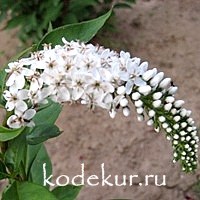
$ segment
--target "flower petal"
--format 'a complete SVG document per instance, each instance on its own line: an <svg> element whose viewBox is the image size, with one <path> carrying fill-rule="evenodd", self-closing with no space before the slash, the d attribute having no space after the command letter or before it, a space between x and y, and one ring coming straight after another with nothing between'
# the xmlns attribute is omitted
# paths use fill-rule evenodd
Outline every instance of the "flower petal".
<svg viewBox="0 0 200 200"><path fill-rule="evenodd" d="M23 100L29 99L28 98L28 96L29 90L25 89L21 89L23 90L19 90L17 94L18 99Z"/></svg>
<svg viewBox="0 0 200 200"><path fill-rule="evenodd" d="M15 107L15 103L12 101L8 102L7 102L5 106L6 110L8 111L12 111Z"/></svg>
<svg viewBox="0 0 200 200"><path fill-rule="evenodd" d="M21 100L17 101L17 103L15 104L16 110L17 110L21 112L25 112L28 108L27 104L25 102Z"/></svg>
<svg viewBox="0 0 200 200"><path fill-rule="evenodd" d="M16 115L12 115L8 118L7 123L7 125L11 128L16 129L21 127L22 125L22 124Z"/></svg>
<svg viewBox="0 0 200 200"><path fill-rule="evenodd" d="M24 87L25 83L25 79L23 75L21 74L17 76L16 76L15 80L15 84L17 89L22 89Z"/></svg>
<svg viewBox="0 0 200 200"><path fill-rule="evenodd" d="M36 110L32 109L27 109L29 110L26 110L22 117L27 120L31 120L34 116L36 114Z"/></svg>

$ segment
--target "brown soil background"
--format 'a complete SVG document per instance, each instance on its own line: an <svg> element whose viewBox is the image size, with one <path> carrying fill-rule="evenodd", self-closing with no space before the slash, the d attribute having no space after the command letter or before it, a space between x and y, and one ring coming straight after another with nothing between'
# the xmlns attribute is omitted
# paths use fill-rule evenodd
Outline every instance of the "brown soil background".
<svg viewBox="0 0 200 200"><path fill-rule="evenodd" d="M195 174L187 174L182 173L178 164L172 164L172 149L170 144L165 138L163 133L157 134L149 127L144 123L137 122L134 110L129 118L124 118L120 112L115 119L110 119L106 111L98 109L94 112L90 111L85 107L80 105L65 105L63 110L57 122L60 129L64 131L60 137L51 140L47 142L47 148L53 163L55 177L64 174L71 176L80 174L81 163L85 163L86 175L96 174L100 176L100 164L105 163L106 174L119 175L127 174L125 175L137 174L142 178L147 174L162 175L166 175L166 180L167 186L163 187L156 187L152 181L149 186L140 186L136 185L123 187L94 187L84 186L77 200L99 200L119 198L123 199L146 200L185 200L187 194L195 200L199 199L191 191L191 187L198 179L200 172L199 168ZM179 86L178 97L186 101L186 107L193 111L193 117L199 126L200 117L199 113L200 109L199 98L200 100L200 69L199 65L200 61L200 0L138 0L131 10L121 10L117 12L118 20L118 32L110 35L109 44L116 48L129 50L132 54L150 62L150 67L158 67L160 71L164 71L166 75L173 78L175 84ZM15 52L20 43L16 39L16 32L0 31L0 64L5 63Z"/></svg>

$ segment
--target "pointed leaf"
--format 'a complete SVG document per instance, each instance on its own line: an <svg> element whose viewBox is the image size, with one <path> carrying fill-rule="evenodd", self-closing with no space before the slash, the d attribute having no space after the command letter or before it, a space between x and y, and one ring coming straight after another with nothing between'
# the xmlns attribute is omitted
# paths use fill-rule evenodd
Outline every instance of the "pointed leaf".
<svg viewBox="0 0 200 200"><path fill-rule="evenodd" d="M36 126L47 123L48 121L48 124L54 124L58 117L62 109L62 106L60 104L52 102L50 102L48 106L44 107L44 108L37 112L33 119L34 123L35 121Z"/></svg>
<svg viewBox="0 0 200 200"><path fill-rule="evenodd" d="M7 178L8 176L6 169L6 167L4 163L0 160L0 180Z"/></svg>
<svg viewBox="0 0 200 200"><path fill-rule="evenodd" d="M42 144L43 145L39 145L36 148L40 147L36 155L35 154L34 152L33 152L36 145L33 146L31 145L28 146L27 155L31 158L32 156L32 162L28 163L30 164L28 167L28 180L34 183L36 183L42 185L43 185L43 168L43 164L46 163L46 171L47 177L51 175L52 173L52 165L50 159L46 150L45 146ZM33 153L34 155L31 154ZM30 159L29 161L31 161Z"/></svg>
<svg viewBox="0 0 200 200"><path fill-rule="evenodd" d="M75 200L79 193L82 187L80 186L67 185L67 186L56 187L52 192L54 195L55 196L56 196L58 200Z"/></svg>
<svg viewBox="0 0 200 200"><path fill-rule="evenodd" d="M1 126L0 127L0 141L2 142L7 141L13 139L23 132L24 128L16 129L9 129L5 127Z"/></svg>
<svg viewBox="0 0 200 200"><path fill-rule="evenodd" d="M48 124L45 123L40 125L35 126L33 130L31 131L29 135L27 135L27 140L28 144L34 145L37 144L41 143L49 139L57 136L61 133L59 129L56 125Z"/></svg>
<svg viewBox="0 0 200 200"><path fill-rule="evenodd" d="M21 165L25 165L26 153L27 147L26 142L26 138L24 133L23 133L19 135L19 136L8 142L8 149L5 154L5 163L6 165L12 173L19 174L20 172L20 167Z"/></svg>
<svg viewBox="0 0 200 200"><path fill-rule="evenodd" d="M73 40L78 40L82 41L87 42L93 38L99 30L100 29L102 28L104 24L109 18L112 12L112 9L105 14L95 19L79 23L72 24L59 27L50 32L45 35L39 43L38 48L39 49L43 48L42 47L42 44L47 43L51 43L52 45L61 44L62 44L61 38L64 37L68 40L70 41Z"/></svg>
<svg viewBox="0 0 200 200"><path fill-rule="evenodd" d="M57 200L57 199L49 190L44 187L43 186L28 182L24 182L18 183L20 182L14 182L11 186L3 195L3 196L2 200L39 200L39 199L46 200Z"/></svg>

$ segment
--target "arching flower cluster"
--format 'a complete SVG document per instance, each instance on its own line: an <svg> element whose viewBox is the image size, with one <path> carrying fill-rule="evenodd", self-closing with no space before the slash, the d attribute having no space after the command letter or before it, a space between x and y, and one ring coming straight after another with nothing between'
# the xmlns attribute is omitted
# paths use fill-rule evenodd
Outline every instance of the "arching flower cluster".
<svg viewBox="0 0 200 200"><path fill-rule="evenodd" d="M165 78L163 72L157 72L156 68L148 70L148 62L141 62L140 58L130 56L128 52L121 51L120 53L101 47L74 41L68 42L63 38L64 46L58 45L53 48L49 45L44 45L44 49L40 51L32 53L30 57L21 59L8 64L6 71L8 74L8 78L6 82L6 89L3 94L6 101L6 110L12 112L11 116L7 120L7 125L11 128L19 128L23 126L34 126L33 118L36 114L38 105L47 103L49 99L59 103L68 102L78 102L89 105L91 108L98 106L108 110L111 117L114 118L117 111L121 108L124 115L129 117L130 111L129 105L131 101L135 104L138 120L141 121L146 117L148 118L147 124L153 126L158 132L161 127L166 131L167 138L172 141L174 152L174 161L180 160L184 171L191 171L196 168L197 162L197 156L198 140L197 131L193 120L190 116L192 112L182 108L183 100L175 100L174 96L178 87L171 85L171 78Z"/></svg>

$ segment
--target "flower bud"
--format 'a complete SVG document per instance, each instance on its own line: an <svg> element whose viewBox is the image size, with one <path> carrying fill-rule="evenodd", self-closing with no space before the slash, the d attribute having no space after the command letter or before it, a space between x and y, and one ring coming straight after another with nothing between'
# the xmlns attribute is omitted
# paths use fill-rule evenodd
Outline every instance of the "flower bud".
<svg viewBox="0 0 200 200"><path fill-rule="evenodd" d="M151 118L155 116L155 111L154 110L150 110L148 113L149 117L151 117Z"/></svg>
<svg viewBox="0 0 200 200"><path fill-rule="evenodd" d="M191 137L189 136L187 136L186 139L186 141L190 141Z"/></svg>
<svg viewBox="0 0 200 200"><path fill-rule="evenodd" d="M184 128L188 125L187 124L186 122L182 122L181 125L182 128Z"/></svg>
<svg viewBox="0 0 200 200"><path fill-rule="evenodd" d="M166 129L166 131L167 133L171 133L172 129L170 127Z"/></svg>
<svg viewBox="0 0 200 200"><path fill-rule="evenodd" d="M155 100L157 101L153 101L153 106L156 108L160 107L162 102L160 101L162 100Z"/></svg>
<svg viewBox="0 0 200 200"><path fill-rule="evenodd" d="M183 136L185 136L187 133L184 131L180 131L180 135Z"/></svg>
<svg viewBox="0 0 200 200"><path fill-rule="evenodd" d="M170 141L172 139L170 138L172 137L168 136L165 138Z"/></svg>
<svg viewBox="0 0 200 200"><path fill-rule="evenodd" d="M178 89L179 88L175 86L171 86L168 90L168 93L172 95L176 93Z"/></svg>
<svg viewBox="0 0 200 200"><path fill-rule="evenodd" d="M140 94L139 92L135 92L133 93L132 94L132 100L136 100L135 101L139 99L141 95Z"/></svg>
<svg viewBox="0 0 200 200"><path fill-rule="evenodd" d="M124 106L123 111L124 116L128 117L130 114L130 108L129 107L125 107Z"/></svg>
<svg viewBox="0 0 200 200"><path fill-rule="evenodd" d="M184 101L182 100L176 100L174 103L174 105L176 108L180 108L184 103Z"/></svg>
<svg viewBox="0 0 200 200"><path fill-rule="evenodd" d="M175 139L179 139L179 135L177 134L176 134L172 137Z"/></svg>
<svg viewBox="0 0 200 200"><path fill-rule="evenodd" d="M177 123L181 118L179 115L177 116L175 116L174 119Z"/></svg>
<svg viewBox="0 0 200 200"><path fill-rule="evenodd" d="M164 105L164 109L167 111L170 111L172 107L172 104L170 103L168 103Z"/></svg>
<svg viewBox="0 0 200 200"><path fill-rule="evenodd" d="M146 86L140 86L138 89L138 91L142 94L146 96L147 95L151 92L151 87L148 85L144 85Z"/></svg>
<svg viewBox="0 0 200 200"><path fill-rule="evenodd" d="M152 126L154 122L151 118L150 120L147 121L147 125L150 126Z"/></svg>
<svg viewBox="0 0 200 200"><path fill-rule="evenodd" d="M120 95L125 94L126 90L125 86L121 86L117 88L117 94Z"/></svg>
<svg viewBox="0 0 200 200"><path fill-rule="evenodd" d="M171 78L166 78L164 79L160 82L159 87L164 89L168 88L171 82Z"/></svg>
<svg viewBox="0 0 200 200"><path fill-rule="evenodd" d="M143 102L141 100L137 100L136 102L135 100L135 106L138 107L142 107L143 106Z"/></svg>
<svg viewBox="0 0 200 200"><path fill-rule="evenodd" d="M138 114L142 114L144 111L143 107L138 107L136 110L136 111Z"/></svg>
<svg viewBox="0 0 200 200"><path fill-rule="evenodd" d="M191 115L192 111L191 110L187 110L186 116L189 117Z"/></svg>
<svg viewBox="0 0 200 200"><path fill-rule="evenodd" d="M187 122L190 124L193 120L191 117L187 119Z"/></svg>
<svg viewBox="0 0 200 200"><path fill-rule="evenodd" d="M154 100L158 100L162 97L162 93L161 92L157 92L153 94L153 98Z"/></svg>
<svg viewBox="0 0 200 200"><path fill-rule="evenodd" d="M173 103L175 100L175 98L171 96L167 96L169 97L166 97L165 101L168 103Z"/></svg>
<svg viewBox="0 0 200 200"><path fill-rule="evenodd" d="M109 110L109 114L112 119L115 118L116 114L116 112L113 108L110 112Z"/></svg>
<svg viewBox="0 0 200 200"><path fill-rule="evenodd" d="M164 116L159 116L158 120L161 122L164 122L166 120Z"/></svg>
<svg viewBox="0 0 200 200"><path fill-rule="evenodd" d="M149 81L150 79L156 75L157 71L157 69L155 68L151 69L153 70L149 70L145 72L142 76L142 77L145 81Z"/></svg>
<svg viewBox="0 0 200 200"><path fill-rule="evenodd" d="M163 78L164 77L164 73L162 72L160 72L157 74L151 79L150 84L150 85L154 87L158 85Z"/></svg>
<svg viewBox="0 0 200 200"><path fill-rule="evenodd" d="M120 106L123 107L127 106L128 105L128 101L127 98L122 98L120 101Z"/></svg>
<svg viewBox="0 0 200 200"><path fill-rule="evenodd" d="M180 115L183 117L185 117L187 113L187 111L184 107L182 110L181 108Z"/></svg>
<svg viewBox="0 0 200 200"><path fill-rule="evenodd" d="M142 115L138 115L137 118L139 122L143 121L144 120L144 116Z"/></svg>
<svg viewBox="0 0 200 200"><path fill-rule="evenodd" d="M174 116L177 112L177 109L173 108L171 111L171 112Z"/></svg>
<svg viewBox="0 0 200 200"><path fill-rule="evenodd" d="M169 128L167 127L169 126L166 122L162 124L162 126L164 129Z"/></svg>
<svg viewBox="0 0 200 200"><path fill-rule="evenodd" d="M173 127L175 130L179 129L179 124L174 124Z"/></svg>
<svg viewBox="0 0 200 200"><path fill-rule="evenodd" d="M160 130L160 128L158 127L153 129L156 131L154 132L157 132L157 134Z"/></svg>

